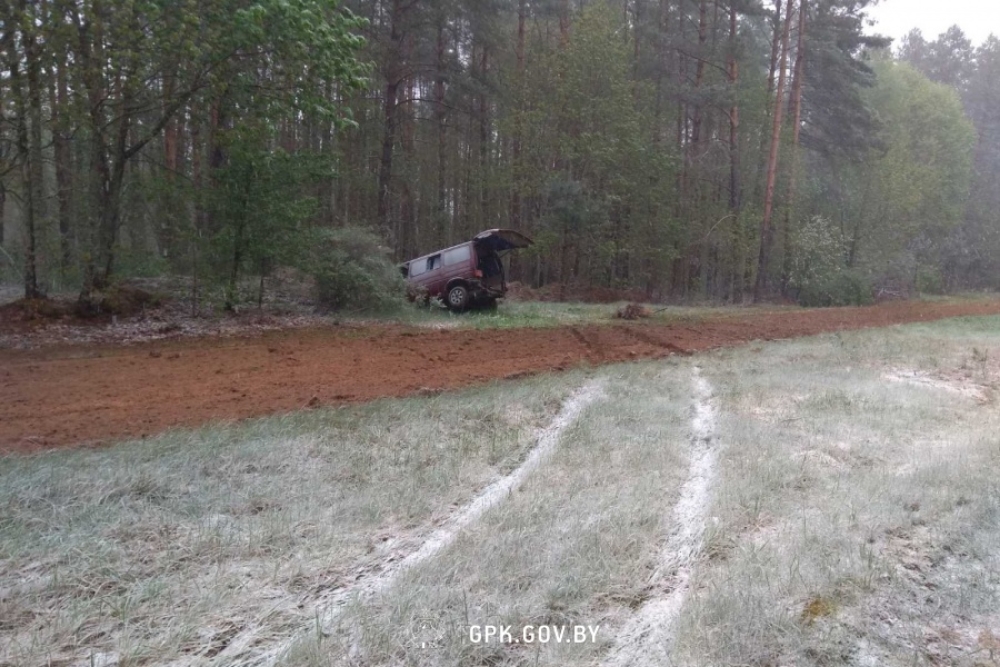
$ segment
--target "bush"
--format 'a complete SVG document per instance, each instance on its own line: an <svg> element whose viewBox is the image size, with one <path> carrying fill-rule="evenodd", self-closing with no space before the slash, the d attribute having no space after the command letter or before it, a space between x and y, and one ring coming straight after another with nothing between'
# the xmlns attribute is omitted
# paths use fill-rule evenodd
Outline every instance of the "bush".
<svg viewBox="0 0 1000 667"><path fill-rule="evenodd" d="M812 282L800 291L798 301L802 305L812 307L856 306L873 304L874 300L873 289L870 280L858 270L842 268L831 275L824 276Z"/></svg>
<svg viewBox="0 0 1000 667"><path fill-rule="evenodd" d="M928 294L941 294L945 293L944 280L941 270L937 267L933 266L922 266L917 270L915 282L915 288L919 293Z"/></svg>
<svg viewBox="0 0 1000 667"><path fill-rule="evenodd" d="M388 250L381 246L378 237L366 230L354 227L319 230L312 241L307 271L315 278L318 302L323 306L334 310L347 309L367 311L385 309L402 304L405 286L401 273L388 256Z"/></svg>
<svg viewBox="0 0 1000 667"><path fill-rule="evenodd" d="M872 283L862 271L845 267L845 244L840 232L822 217L814 217L800 229L798 241L799 249L793 262L790 283L797 293L797 301L802 305L812 307L822 307L871 304L874 300Z"/></svg>
<svg viewBox="0 0 1000 667"><path fill-rule="evenodd" d="M104 315L132 316L143 312L148 308L155 308L161 306L164 300L161 296L133 286L115 283L102 290L94 290L85 298L79 299L76 304L76 314L81 317L94 317Z"/></svg>

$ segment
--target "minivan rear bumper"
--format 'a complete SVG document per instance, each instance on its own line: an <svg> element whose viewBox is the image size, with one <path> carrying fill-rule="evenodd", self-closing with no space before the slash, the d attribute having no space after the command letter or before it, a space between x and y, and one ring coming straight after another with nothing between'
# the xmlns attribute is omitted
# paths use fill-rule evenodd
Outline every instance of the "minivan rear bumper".
<svg viewBox="0 0 1000 667"><path fill-rule="evenodd" d="M478 280L470 280L469 283L471 295L476 299L497 298L502 298L505 294L505 285L498 287L490 287Z"/></svg>

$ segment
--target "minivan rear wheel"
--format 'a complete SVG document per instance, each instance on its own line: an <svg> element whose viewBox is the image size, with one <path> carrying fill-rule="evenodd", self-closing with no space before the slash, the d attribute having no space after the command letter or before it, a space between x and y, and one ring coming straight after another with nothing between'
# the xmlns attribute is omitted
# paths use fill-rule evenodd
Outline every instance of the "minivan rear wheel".
<svg viewBox="0 0 1000 667"><path fill-rule="evenodd" d="M469 292L466 286L459 284L452 287L447 294L447 305L449 309L455 312L459 312L464 311L468 304L469 300Z"/></svg>

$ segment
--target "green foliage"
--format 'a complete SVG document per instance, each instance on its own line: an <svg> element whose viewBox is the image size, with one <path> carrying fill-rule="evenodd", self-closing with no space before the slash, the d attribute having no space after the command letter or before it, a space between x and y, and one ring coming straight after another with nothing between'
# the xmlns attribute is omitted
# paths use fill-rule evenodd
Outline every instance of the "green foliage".
<svg viewBox="0 0 1000 667"><path fill-rule="evenodd" d="M21 277L20 273L23 262L23 260L10 250L0 244L0 283L15 283L19 281Z"/></svg>
<svg viewBox="0 0 1000 667"><path fill-rule="evenodd" d="M308 223L316 211L315 198L304 196L301 189L330 172L330 166L323 157L304 154L290 155L279 149L269 149L264 139L245 134L229 143L229 162L217 171L216 182L206 203L215 231L211 239L211 249L218 278L226 278L226 308L235 308L239 276L248 269L265 276L273 265L292 263L307 245Z"/></svg>
<svg viewBox="0 0 1000 667"><path fill-rule="evenodd" d="M801 305L813 307L863 305L873 302L873 292L871 284L861 271L846 267L847 244L842 234L825 219L817 216L809 220L800 230L798 236L798 246L792 266L790 283Z"/></svg>
<svg viewBox="0 0 1000 667"><path fill-rule="evenodd" d="M4 17L0 31L0 56L9 75L0 76L0 176L5 193L31 187L31 230L43 234L58 200L60 230L65 247L49 254L60 258L59 275L82 274L83 298L109 284L116 270L132 271L134 264L119 264L125 237L138 253L148 244L147 216L135 212L149 202L164 210L154 213L158 249L169 254L182 233L183 217L199 217L190 207L196 190L214 190L205 196L217 221L232 222L237 228L222 231L243 244L245 231L262 227L237 210L248 206L245 184L258 177L240 172L262 161L239 154L231 165L224 147L250 136L258 139L254 148L265 160L278 127L318 122L336 130L353 125L341 98L364 87L369 68L357 58L364 39L358 34L368 23L342 7L339 0L132 0L120 3L82 0L70 3L2 3ZM32 130L33 175L22 174L15 189L7 162L10 127ZM191 181L182 205L176 206L173 195L186 193L176 182L187 158L182 135L184 125L209 143L190 146ZM56 184L40 166L43 136L52 138ZM165 174L153 166L167 162L169 186L157 194L149 182ZM25 251L26 270L46 269L41 252ZM10 82L19 91L28 91L31 104L10 105ZM19 139L21 166L27 166L28 141ZM194 237L220 234L217 229L195 229ZM12 110L15 122L8 127L7 114ZM167 160L154 152L163 145ZM49 108L42 114L41 98Z"/></svg>
<svg viewBox="0 0 1000 667"><path fill-rule="evenodd" d="M339 128L353 127L349 108L337 105L325 91L334 84L344 94L364 88L369 67L356 58L365 40L358 34L368 23L341 6L339 0L256 0L248 6L238 6L234 13L230 39L234 51L252 54L249 58L229 61L225 69L226 77L217 83L237 104L251 104L244 114L266 121L273 127L277 119L298 112L329 121Z"/></svg>
<svg viewBox="0 0 1000 667"><path fill-rule="evenodd" d="M247 269L265 276L275 264L297 264L308 251L311 236L309 228L319 209L314 186L334 178L334 155L303 149L288 152L282 146L282 118L295 117L307 122L322 122L340 130L352 126L348 111L332 102L327 90L335 84L343 93L361 89L367 68L355 58L364 40L354 33L367 23L339 6L338 0L256 0L248 6L237 5L227 43L233 51L255 54L245 59L229 59L223 68L224 78L212 84L223 99L222 113L239 120L219 130L217 153L223 158L216 167L207 199L214 253L224 259L215 265L227 270L226 307L234 308L239 275ZM261 49L266 53L266 68L255 62Z"/></svg>
<svg viewBox="0 0 1000 667"><path fill-rule="evenodd" d="M516 225L537 243L511 263L511 279L539 285L555 281L640 289L655 298L704 296L740 300L756 273L775 91L766 66L782 26L772 2L496 3L377 3L366 0L81 0L7 3L13 19L0 26L0 180L7 197L6 249L18 266L0 258L0 271L19 281L33 262L42 290L78 283L98 291L117 273L191 272L194 299L208 282L224 286L230 308L246 275L266 276L274 265L302 265L312 256L313 227L367 226L392 243L398 260L462 240L485 228ZM801 143L793 148L792 114L786 115L778 165L770 278L818 303L864 300L865 280L894 292L998 283L1000 162L1000 41L992 39L975 51L957 28L930 43L914 34L901 54L917 68L891 61L884 40L865 34L865 0L801 0L790 5L807 23L803 32L792 22L786 95L790 112L802 91ZM837 222L841 240L829 267L802 241L795 222L816 215ZM957 88L978 131L973 177L968 176L974 136L953 89ZM333 294L355 293L364 281L335 274ZM25 233L27 200L36 201L34 254Z"/></svg>
<svg viewBox="0 0 1000 667"><path fill-rule="evenodd" d="M926 294L944 294L945 288L943 273L940 267L933 265L923 265L918 268L915 280L915 288L919 293Z"/></svg>
<svg viewBox="0 0 1000 667"><path fill-rule="evenodd" d="M650 110L639 104L639 97L652 96L648 83L635 80L633 68L635 45L619 11L606 2L587 5L578 17L565 48L541 52L534 58L522 102L528 109L518 117L525 133L525 188L542 202L535 229L528 230L541 242L536 251L547 256L549 277L564 282L578 281L607 285L634 281L649 260L671 255L677 232L670 217L662 213L670 207L670 187L674 178L672 149L651 145L647 129L654 121ZM559 156L553 169L553 156Z"/></svg>
<svg viewBox="0 0 1000 667"><path fill-rule="evenodd" d="M384 310L401 304L405 286L400 270L390 261L388 249L381 245L377 236L364 229L356 227L318 230L310 235L311 245L306 269L316 280L318 301L323 305L334 310L347 309L365 311Z"/></svg>
<svg viewBox="0 0 1000 667"><path fill-rule="evenodd" d="M968 192L974 131L964 113L956 93L942 84L935 84L908 65L880 61L876 66L878 85L871 91L870 100L883 122L883 135L887 149L884 153L871 155L868 174L875 189L873 211L879 239L884 247L894 241L903 245L921 233L936 234L956 224L961 217Z"/></svg>
<svg viewBox="0 0 1000 667"><path fill-rule="evenodd" d="M947 281L951 287L1000 289L1000 38L992 36L975 51L974 71L965 85L963 99L966 112L976 126L978 138L975 153L972 184L963 222L950 236L940 264L947 270Z"/></svg>
<svg viewBox="0 0 1000 667"><path fill-rule="evenodd" d="M843 237L845 265L870 278L874 284L900 294L915 290L922 271L938 267L949 235L961 223L968 198L975 133L954 90L933 82L910 66L881 57L871 64L877 76L876 84L863 94L880 127L878 143L858 160L832 161L830 176L816 191L813 207L830 220L838 220Z"/></svg>
<svg viewBox="0 0 1000 667"><path fill-rule="evenodd" d="M868 305L874 302L873 286L868 278L859 270L840 267L828 274L818 275L798 288L797 301L800 305L808 307L827 307Z"/></svg>
<svg viewBox="0 0 1000 667"><path fill-rule="evenodd" d="M151 278L161 276L169 272L169 262L163 257L150 253L144 249L123 248L118 251L118 269L122 276L141 278Z"/></svg>

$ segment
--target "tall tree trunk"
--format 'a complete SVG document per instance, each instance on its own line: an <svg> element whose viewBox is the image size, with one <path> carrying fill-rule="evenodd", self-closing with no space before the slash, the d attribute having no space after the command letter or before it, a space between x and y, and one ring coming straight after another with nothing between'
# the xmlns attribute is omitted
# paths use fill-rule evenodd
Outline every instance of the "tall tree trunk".
<svg viewBox="0 0 1000 667"><path fill-rule="evenodd" d="M704 81L707 56L706 47L708 35L708 25L707 0L700 0L697 38L698 42L697 57L695 68L694 91L695 102L693 106L691 138L688 148L687 169L692 173L686 178L693 193L693 200L691 210L696 220L697 233L701 236L705 225L703 220L705 207L700 174L702 152L702 127L704 119L704 110L700 94ZM702 278L698 282L700 294L704 296L706 285L704 281L707 248L709 242L707 238L702 238L696 245L691 247L691 254L686 264L685 285L689 285L697 278Z"/></svg>
<svg viewBox="0 0 1000 667"><path fill-rule="evenodd" d="M79 43L80 73L88 104L87 118L90 143L90 189L94 220L89 230L83 284L79 300L83 305L90 306L93 292L105 287L113 265L114 248L118 219L118 197L124 173L124 163L114 166L105 143L105 131L108 94L103 72L106 61L103 20L105 12L100 3L95 2L90 20L85 22L79 12L74 16ZM124 99L114 112L120 116L114 147L123 151L127 141L129 120ZM120 70L116 84L122 84Z"/></svg>
<svg viewBox="0 0 1000 667"><path fill-rule="evenodd" d="M745 263L742 252L744 244L741 215L742 201L740 138L740 109L738 96L739 76L739 61L737 55L737 43L738 33L737 12L735 6L731 5L729 11L728 80L732 102L729 111L729 207L732 218L732 229L731 240L733 251L731 257L732 265L730 269L731 280L730 297L735 300L742 298Z"/></svg>
<svg viewBox="0 0 1000 667"><path fill-rule="evenodd" d="M486 91L489 73L489 49L485 43L482 47L480 65L481 87L482 91L479 96L477 108L479 131L479 168L480 178L479 187L481 226L486 227L491 227L490 220L490 190L489 185L491 134L490 130L489 99Z"/></svg>
<svg viewBox="0 0 1000 667"><path fill-rule="evenodd" d="M163 135L163 155L166 181L169 185L174 183L178 166L178 141L179 127L178 120L175 118L170 120L164 128ZM162 256L166 257L170 255L174 234L174 217L164 210L159 217L158 232L159 250ZM164 77L163 92L164 106L174 97L176 81L173 75L168 74ZM173 193L171 188L168 192L168 199L166 203L169 207L172 203Z"/></svg>
<svg viewBox="0 0 1000 667"><path fill-rule="evenodd" d="M0 254L4 255L0 259L0 265L9 259L3 249L5 238L5 217L7 194L6 184L1 176L0 179ZM13 37L13 27L8 24L4 26L4 30L0 35L0 57L6 56L6 51L11 45ZM0 85L0 109L6 108L6 102L4 95L8 87ZM6 128L0 126L0 145L3 145L6 140L5 133ZM8 4L2 3L0 7L6 8Z"/></svg>
<svg viewBox="0 0 1000 667"><path fill-rule="evenodd" d="M200 291L200 270L202 237L207 224L207 214L205 204L205 177L203 167L203 157L205 149L204 141L202 137L202 106L199 100L194 100L191 105L190 126L191 162L192 184L194 192L194 198L192 214L192 225L193 237L191 241L192 283L191 299L192 303L192 315L197 315L199 309Z"/></svg>
<svg viewBox="0 0 1000 667"><path fill-rule="evenodd" d="M797 145L800 135L801 112L806 50L806 37L808 10L808 0L801 0L798 12L798 29L795 60L788 104L788 112L793 122L793 142Z"/></svg>
<svg viewBox="0 0 1000 667"><path fill-rule="evenodd" d="M393 224L390 214L391 202L391 181L393 173L393 157L396 125L397 81L391 81L386 84L383 106L383 134L378 176L378 190L377 213L378 221L383 235L388 236Z"/></svg>
<svg viewBox="0 0 1000 667"><path fill-rule="evenodd" d="M769 65L769 69L767 85L767 92L770 99L774 92L776 78L778 70L778 60L781 52L782 36L782 0L774 0L774 8L772 26L772 38Z"/></svg>
<svg viewBox="0 0 1000 667"><path fill-rule="evenodd" d="M403 33L401 27L403 8L401 0L392 0L391 6L388 62L386 68L386 80L383 103L383 132L378 177L378 189L377 216L383 235L388 236L393 228L393 221L391 217L391 185L393 174L393 156L396 138L398 91L402 78L401 58Z"/></svg>
<svg viewBox="0 0 1000 667"><path fill-rule="evenodd" d="M521 144L522 140L525 97L525 39L526 17L526 0L518 0L517 38L515 47L517 71L517 96L512 143L512 170L513 174L511 191L510 210L511 228L520 229L522 224L521 178L522 172Z"/></svg>
<svg viewBox="0 0 1000 667"><path fill-rule="evenodd" d="M52 67L54 76L50 77L51 84L50 99L53 135L53 149L58 208L58 221L60 241L60 265L64 279L70 269L72 262L71 216L72 206L73 178L72 155L68 137L70 130L66 117L68 98L68 87L66 73L67 63L64 54Z"/></svg>
<svg viewBox="0 0 1000 667"><path fill-rule="evenodd" d="M707 0L701 0L699 4L698 45L698 58L696 64L694 86L696 100L693 111L690 150L691 161L696 160L700 153L701 143L701 133L703 117L703 106L700 100L700 91L703 84L707 55L705 47L708 35L707 12Z"/></svg>
<svg viewBox="0 0 1000 667"><path fill-rule="evenodd" d="M455 219L458 224L458 233L465 234L472 231L471 226L474 222L473 216L476 209L473 204L477 199L474 194L473 148L475 144L475 113L468 113L466 117L466 123L464 131L464 140L461 144L463 163L461 182L461 205L457 207Z"/></svg>
<svg viewBox="0 0 1000 667"><path fill-rule="evenodd" d="M759 301L762 297L767 284L770 254L773 242L772 216L781 137L781 132L784 107L783 101L786 78L786 69L788 54L793 0L787 0L786 13L781 40L781 51L778 63L778 80L775 93L775 99L771 135L771 142L767 165L763 215L760 227L760 246L756 279L754 291L754 300Z"/></svg>
<svg viewBox="0 0 1000 667"><path fill-rule="evenodd" d="M5 241L5 233L4 229L5 221L5 210L7 195L7 189L1 179L0 182L0 249L2 249Z"/></svg>
<svg viewBox="0 0 1000 667"><path fill-rule="evenodd" d="M42 160L42 111L40 74L41 64L34 12L29 10L27 0L21 0L20 7L21 42L23 47L25 72L27 83L27 100L25 105L24 92L19 66L12 48L11 77L17 100L18 122L18 141L26 187L24 297L29 299L42 297L38 284L37 254L38 238L38 226L44 219L44 172Z"/></svg>
<svg viewBox="0 0 1000 667"><path fill-rule="evenodd" d="M91 287L102 289L107 287L114 270L115 248L118 238L121 210L120 205L127 164L125 152L129 136L129 128L131 121L127 108L129 103L123 99L114 147L114 153L112 158L102 151L102 164L100 168L99 220L96 274L92 275Z"/></svg>
<svg viewBox="0 0 1000 667"><path fill-rule="evenodd" d="M420 237L416 228L417 222L416 205L413 182L416 170L415 141L415 122L413 100L415 93L415 82L413 77L409 77L404 87L405 93L404 103L397 112L401 122L401 146L405 171L402 178L400 195L401 203L397 237L397 249L405 256L412 256L414 250L414 239ZM412 34L405 41L405 50L404 61L409 62L413 47Z"/></svg>
<svg viewBox="0 0 1000 667"><path fill-rule="evenodd" d="M687 75L687 58L683 51L678 50L676 60L676 91L677 98L676 121L676 132L675 141L677 150L683 155L687 155L686 151L687 139L687 120L688 112L683 93ZM686 169L682 168L677 171L677 192L674 216L679 219L683 217L684 207L686 203ZM678 7L678 26L680 42L683 44L686 32L686 18L683 5Z"/></svg>
<svg viewBox="0 0 1000 667"><path fill-rule="evenodd" d="M163 140L164 160L167 179L172 181L177 171L178 161L178 123L176 119L171 119L164 128ZM173 98L174 92L174 81L173 77L168 77L164 87L164 104L167 104L169 100Z"/></svg>
<svg viewBox="0 0 1000 667"><path fill-rule="evenodd" d="M670 50L667 43L670 24L670 0L659 0L658 32L656 42L656 67L653 140L654 144L659 144L663 137L662 117L663 113L664 80L670 69Z"/></svg>
<svg viewBox="0 0 1000 667"><path fill-rule="evenodd" d="M807 0L800 0L796 55L789 104L789 113L792 124L792 163L788 181L786 202L784 214L783 243L782 291L786 291L793 261L793 211L797 196L798 171L800 167L800 144L806 43L807 15L808 8Z"/></svg>
<svg viewBox="0 0 1000 667"><path fill-rule="evenodd" d="M778 66L778 60L781 52L782 0L774 0L774 8L772 18L772 36L767 85L767 98L768 102L767 117L771 119L774 112L774 90ZM761 131L757 155L760 156L754 174L754 191L753 201L758 201L762 200L766 176L766 163L769 153L765 150L768 134Z"/></svg>
<svg viewBox="0 0 1000 667"><path fill-rule="evenodd" d="M239 278L242 266L244 251L244 238L246 222L249 211L249 189L252 178L244 186L244 191L241 197L240 211L237 215L234 233L232 261L230 272L225 292L225 298L224 309L229 312L236 312Z"/></svg>
<svg viewBox="0 0 1000 667"><path fill-rule="evenodd" d="M633 4L633 12L634 16L632 21L633 29L631 33L633 41L632 86L632 93L633 103L638 104L640 99L640 87L643 38L642 27L644 19L642 10L643 6L641 1L635 1ZM622 30L626 44L629 37L627 30ZM628 13L626 10L625 25L629 25Z"/></svg>
<svg viewBox="0 0 1000 667"><path fill-rule="evenodd" d="M569 38L570 16L570 0L559 0L559 13L558 17L559 23L559 42L560 48L566 48Z"/></svg>
<svg viewBox="0 0 1000 667"><path fill-rule="evenodd" d="M435 116L437 135L437 204L436 208L437 222L437 241L439 245L449 244L448 231L447 182L447 111L445 106L446 48L445 17L442 12L438 19L436 49L436 72L434 86Z"/></svg>
<svg viewBox="0 0 1000 667"><path fill-rule="evenodd" d="M729 149L730 167L729 190L729 207L731 211L738 212L742 206L740 150L739 138L740 122L740 109L738 96L739 76L739 61L737 55L737 12L735 7L730 7L729 48L727 73L732 97L732 103L729 110Z"/></svg>
<svg viewBox="0 0 1000 667"><path fill-rule="evenodd" d="M682 50L677 50L676 71L677 104L676 117L676 135L675 140L677 149L687 161L688 127L688 109L683 92L687 77L687 57ZM688 286L686 282L687 272L685 266L687 258L685 239L681 238L679 245L676 249L676 257L671 268L670 289L686 296ZM686 215L688 200L687 164L677 171L677 194L674 207L674 217L681 221ZM680 43L684 45L686 34L687 18L683 3L678 3L678 35Z"/></svg>
<svg viewBox="0 0 1000 667"><path fill-rule="evenodd" d="M7 188L4 179L0 176L0 254L4 254L0 259L0 265L10 258L3 249L5 241L5 217L7 194ZM13 44L14 28L9 21L5 21L3 30L0 34L0 57L11 55L10 50ZM10 86L0 85L0 110L7 108L7 103L4 96ZM4 145L6 141L6 128L0 125L0 145ZM0 7L7 9L7 3L3 2ZM8 63L13 64L15 59L11 58Z"/></svg>

